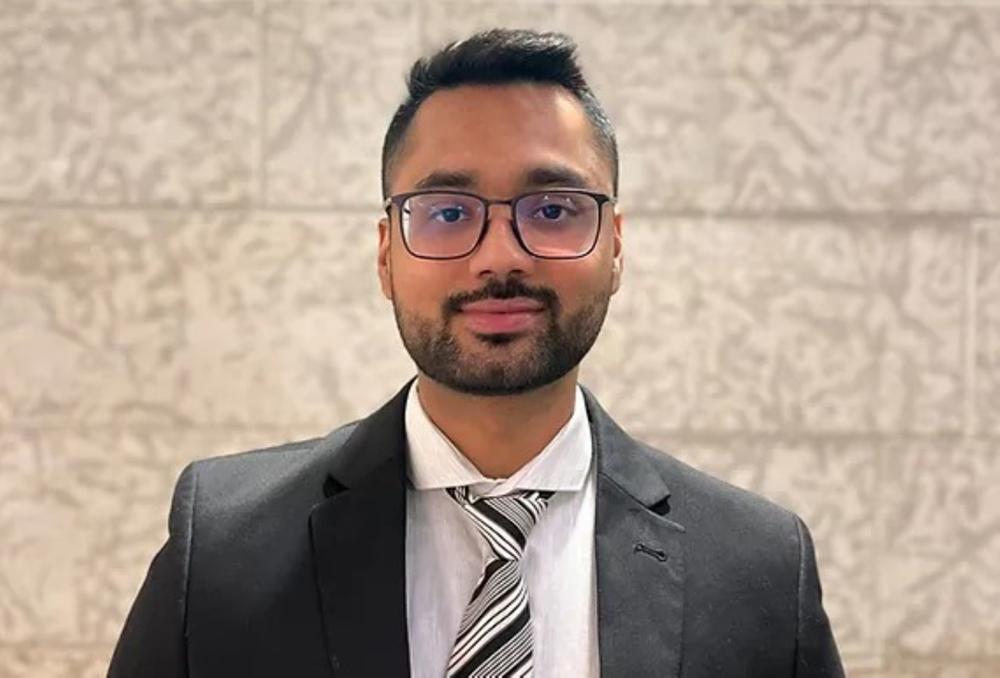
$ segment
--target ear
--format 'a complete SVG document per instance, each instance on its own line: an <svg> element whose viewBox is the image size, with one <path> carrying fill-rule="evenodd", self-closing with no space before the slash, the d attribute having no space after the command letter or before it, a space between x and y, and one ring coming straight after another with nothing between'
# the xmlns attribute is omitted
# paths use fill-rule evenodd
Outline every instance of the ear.
<svg viewBox="0 0 1000 678"><path fill-rule="evenodd" d="M613 206L613 249L612 272L612 295L619 289L624 265L624 256L622 234L622 229L624 220L617 204Z"/></svg>
<svg viewBox="0 0 1000 678"><path fill-rule="evenodd" d="M378 236L377 269L381 290L385 298L391 301L393 297L392 293L391 272L391 228L387 217L384 217L378 221Z"/></svg>

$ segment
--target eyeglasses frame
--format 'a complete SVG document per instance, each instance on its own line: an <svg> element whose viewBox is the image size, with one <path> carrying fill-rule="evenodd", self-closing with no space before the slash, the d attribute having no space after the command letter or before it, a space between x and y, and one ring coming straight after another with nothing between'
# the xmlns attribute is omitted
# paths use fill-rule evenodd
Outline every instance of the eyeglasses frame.
<svg viewBox="0 0 1000 678"><path fill-rule="evenodd" d="M499 199L491 200L472 192L450 189L427 189L396 194L385 199L383 206L391 225L392 217L392 207L395 206L401 239L408 253L418 259L443 261L461 259L470 255L478 249L490 226L489 210L491 205L504 204L510 206L510 223L516 239L521 248L532 257L549 260L574 260L586 257L593 251L599 239L603 222L603 210L605 203L617 204L617 197L598 192L572 187L565 188L555 187L525 192L506 200ZM587 195L597 201L598 223L594 239L587 251L574 256L554 256L538 255L529 250L523 239L517 219L516 204L524 198L546 192L571 193ZM401 206L405 201L415 196L428 194L461 195L479 200L484 206L483 226L477 239L471 248L462 254L451 256L429 256L416 254L410 247L403 230Z"/></svg>

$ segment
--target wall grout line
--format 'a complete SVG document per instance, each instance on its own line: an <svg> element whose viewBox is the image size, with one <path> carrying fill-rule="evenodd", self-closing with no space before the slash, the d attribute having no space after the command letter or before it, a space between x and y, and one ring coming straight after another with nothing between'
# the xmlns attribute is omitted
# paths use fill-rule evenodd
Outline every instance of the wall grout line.
<svg viewBox="0 0 1000 678"><path fill-rule="evenodd" d="M907 431L873 432L852 431L848 432L814 431L801 431L787 430L772 432L739 430L727 431L698 431L692 430L647 428L630 426L619 418L618 422L628 429L630 435L635 438L650 437L675 437L679 442L703 444L739 442L744 441L756 443L804 442L823 443L863 443L878 445L893 442L931 442L947 444L959 444L968 437L962 431L922 432ZM1000 440L1000 436L990 434L977 435L976 440Z"/></svg>
<svg viewBox="0 0 1000 678"><path fill-rule="evenodd" d="M830 443L865 443L880 445L891 442L934 442L946 444L958 444L967 439L965 432L860 432L786 431L772 432L742 430L722 431L700 431L665 428L661 429L630 426L619 417L619 422L628 429L631 436L639 439L653 437L675 437L679 442L700 444L744 442L752 443L785 442ZM201 434L212 433L302 433L297 429L315 429L316 435L323 435L336 428L354 421L346 418L337 421L243 424L220 424L183 422L159 424L141 423L119 423L67 425L4 425L3 433L26 434L96 433L117 432L156 433L160 432ZM984 441L1000 441L1000 435L982 434L973 438ZM373 403L372 411L379 406Z"/></svg>
<svg viewBox="0 0 1000 678"><path fill-rule="evenodd" d="M265 0L257 0L256 10L257 16L257 84L258 122L256 138L257 186L257 195L253 196L255 205L266 205L268 188L265 155L268 123L266 107L267 93L265 84L268 59L268 44L266 35L269 3Z"/></svg>
<svg viewBox="0 0 1000 678"><path fill-rule="evenodd" d="M987 10L1000 9L1000 0L973 0L967 3L954 0L871 0L866 3L860 3L856 0L658 0L627 0L619 4L627 6L649 7L654 6L685 9L700 9L717 10L722 9L751 10L763 8L768 9L809 8L854 10L858 11L896 9L954 9L958 7L976 10ZM552 0L556 4L571 6L592 4L593 0Z"/></svg>
<svg viewBox="0 0 1000 678"><path fill-rule="evenodd" d="M92 650L96 649L107 650L108 654L107 660L111 660L110 653L116 642L116 638L108 638L91 641L69 641L61 640L52 642L45 640L17 641L13 642L0 641L0 650L41 650L45 652L55 652L71 650Z"/></svg>
<svg viewBox="0 0 1000 678"><path fill-rule="evenodd" d="M886 606L886 581L883 575L888 544L886 514L884 508L885 502L875 501L874 528L876 532L873 548L877 549L873 559L876 571L873 576L875 585L874 595L876 602L874 609L873 629L874 641L878 645L874 649L879 657L884 669L886 659L885 636L885 621L883 611ZM878 444L875 449L875 487L880 496L885 496L884 482L886 477L886 467L888 451L886 445Z"/></svg>
<svg viewBox="0 0 1000 678"><path fill-rule="evenodd" d="M1000 213L956 211L921 211L909 212L885 211L781 210L762 212L733 210L727 211L709 211L644 208L631 209L623 208L625 218L649 218L752 221L798 221L813 220L838 221L845 225L875 221L899 222L900 228L927 221L939 225L942 220L967 221L987 221L1000 219ZM327 215L333 212L354 212L379 213L382 209L378 203L348 203L319 206L267 204L260 201L243 204L194 204L180 205L158 204L103 204L63 202L38 203L29 201L16 201L0 200L0 210L10 211L21 210L98 212L138 212L195 213L202 214L243 212L312 214ZM262 174L260 190L266 191L266 182Z"/></svg>
<svg viewBox="0 0 1000 678"><path fill-rule="evenodd" d="M378 204L355 204L333 205L322 208L290 206L286 207L257 204L186 205L126 204L97 205L68 203L50 203L40 204L8 202L0 201L0 210L5 211L33 210L43 212L47 211L56 212L75 211L83 213L138 213L142 212L176 214L225 214L242 213L328 215L333 212L346 213L378 213L382 210Z"/></svg>
<svg viewBox="0 0 1000 678"><path fill-rule="evenodd" d="M973 438L979 427L977 403L978 383L977 364L978 342L978 271L979 265L978 232L978 224L973 221L967 230L967 238L965 256L965 277L964 284L966 289L964 314L963 369L965 376L964 382L963 407L964 430L967 437Z"/></svg>

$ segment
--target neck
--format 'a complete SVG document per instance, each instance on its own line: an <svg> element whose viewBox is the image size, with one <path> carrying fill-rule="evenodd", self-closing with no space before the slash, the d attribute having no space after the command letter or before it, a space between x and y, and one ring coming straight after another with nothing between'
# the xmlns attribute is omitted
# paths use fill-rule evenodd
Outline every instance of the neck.
<svg viewBox="0 0 1000 678"><path fill-rule="evenodd" d="M574 409L578 367L555 382L530 392L508 396L476 396L455 391L419 373L418 394L421 405L431 420L484 476L492 478L507 478L540 453L571 417Z"/></svg>

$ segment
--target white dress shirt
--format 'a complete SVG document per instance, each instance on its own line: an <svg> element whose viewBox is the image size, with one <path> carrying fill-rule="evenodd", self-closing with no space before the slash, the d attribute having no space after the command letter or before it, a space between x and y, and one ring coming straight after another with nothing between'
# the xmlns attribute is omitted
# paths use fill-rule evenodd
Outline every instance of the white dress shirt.
<svg viewBox="0 0 1000 678"><path fill-rule="evenodd" d="M577 387L573 416L540 453L508 479L486 479L430 420L419 401L415 379L406 399L405 425L408 444L407 467L408 472L406 542L407 614L411 675L417 678L442 678L466 606L491 552L463 510L443 490L447 487L469 485L476 496L496 496L520 489L551 490L556 492L529 536L522 562L529 598L533 628L534 678L599 677L594 550L595 477L590 430L581 389Z"/></svg>

